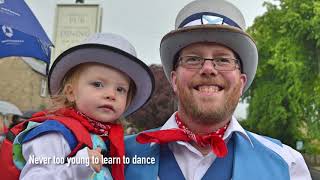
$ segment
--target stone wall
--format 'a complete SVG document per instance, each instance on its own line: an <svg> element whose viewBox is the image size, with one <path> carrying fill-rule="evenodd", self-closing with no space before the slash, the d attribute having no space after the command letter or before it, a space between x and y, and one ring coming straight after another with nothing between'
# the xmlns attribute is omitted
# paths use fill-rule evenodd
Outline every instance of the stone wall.
<svg viewBox="0 0 320 180"><path fill-rule="evenodd" d="M46 80L46 77L39 73L35 71L27 64L23 60L18 57L11 57L9 58L4 58L0 59L0 100L9 102L17 106L21 111L25 111L33 109L33 110L37 110L41 108L46 107L48 103L48 97L40 97L41 84L41 80Z"/></svg>

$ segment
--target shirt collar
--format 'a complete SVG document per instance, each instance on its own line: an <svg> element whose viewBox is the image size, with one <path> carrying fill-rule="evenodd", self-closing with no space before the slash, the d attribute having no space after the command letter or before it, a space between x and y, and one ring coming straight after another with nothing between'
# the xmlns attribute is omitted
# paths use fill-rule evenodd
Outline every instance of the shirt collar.
<svg viewBox="0 0 320 180"><path fill-rule="evenodd" d="M232 118L228 127L223 137L224 141L225 139L229 139L231 137L232 133L236 132L243 136L247 141L249 141L253 148L253 144L250 138L247 133L240 124L234 116L232 116ZM175 120L175 114L178 112L175 112L161 128L160 130L164 130L169 129L178 128L178 126ZM185 143L189 144L190 143L179 141L176 143L181 144L185 144Z"/></svg>

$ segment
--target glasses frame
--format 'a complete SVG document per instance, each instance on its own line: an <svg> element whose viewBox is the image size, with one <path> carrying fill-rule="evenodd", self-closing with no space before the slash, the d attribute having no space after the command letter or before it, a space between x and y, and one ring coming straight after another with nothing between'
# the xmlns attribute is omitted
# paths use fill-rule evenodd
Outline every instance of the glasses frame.
<svg viewBox="0 0 320 180"><path fill-rule="evenodd" d="M220 71L233 71L237 69L241 70L240 69L240 60L235 58L230 57L226 57L220 56L212 58L206 58L198 56L192 55L184 55L186 56L181 56L179 57L175 68L179 66L180 65L185 68L190 69L201 69L206 61L211 61L212 64L215 69L215 70ZM217 64L216 60L220 58L223 58L228 59L234 62L234 66L232 68L228 69L217 69L217 67L222 67L218 65ZM187 58L189 57L193 57L201 59L199 62L201 62L199 67L193 66L189 64L186 64L183 60L183 58Z"/></svg>

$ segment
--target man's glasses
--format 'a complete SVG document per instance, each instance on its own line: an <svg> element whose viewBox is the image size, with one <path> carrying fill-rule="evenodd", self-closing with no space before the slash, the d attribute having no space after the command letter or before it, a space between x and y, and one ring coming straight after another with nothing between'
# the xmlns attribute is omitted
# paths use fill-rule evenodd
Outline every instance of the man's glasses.
<svg viewBox="0 0 320 180"><path fill-rule="evenodd" d="M219 71L232 71L236 69L239 69L239 60L237 59L232 58L228 57L217 57L210 59L212 58L206 58L195 56L183 56L179 57L177 65L180 65L188 69L201 69L206 60L212 61L214 68Z"/></svg>

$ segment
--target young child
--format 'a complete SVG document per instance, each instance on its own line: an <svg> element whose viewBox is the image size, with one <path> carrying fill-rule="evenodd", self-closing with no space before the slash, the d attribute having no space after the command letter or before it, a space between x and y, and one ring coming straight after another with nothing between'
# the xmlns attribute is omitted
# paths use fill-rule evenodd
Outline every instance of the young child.
<svg viewBox="0 0 320 180"><path fill-rule="evenodd" d="M38 113L34 115L33 119L44 118L48 119L42 123L35 123L34 127L26 133L21 141L22 147L22 153L25 163L20 174L20 179L109 179L124 180L124 167L122 159L124 155L123 130L119 122L119 118L131 114L147 102L154 90L154 80L151 72L147 66L137 58L133 46L126 40L116 34L103 34L99 33L90 37L86 41L63 52L55 61L50 70L48 77L49 92L55 105L48 111ZM85 131L89 131L91 140L86 147L79 148L72 139L78 139L85 138ZM109 161L111 157L113 161L109 164L102 160L107 157ZM75 125L67 125L65 124L76 121ZM66 158L63 165L61 158ZM82 134L75 138L77 133Z"/></svg>

